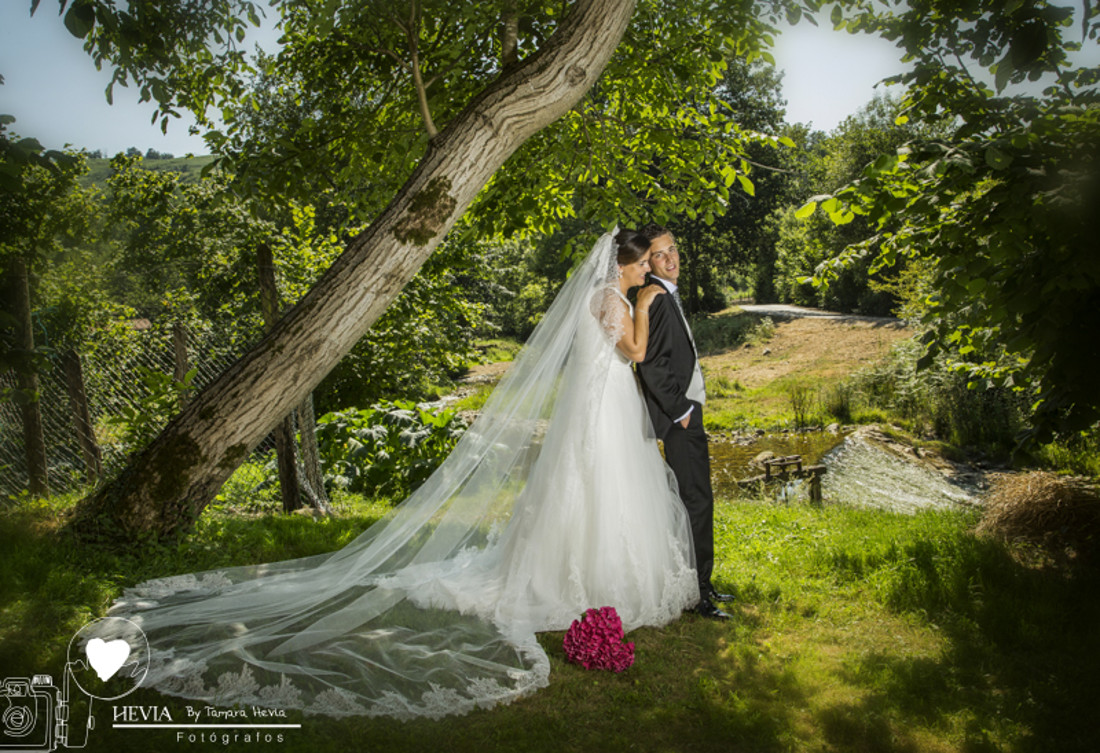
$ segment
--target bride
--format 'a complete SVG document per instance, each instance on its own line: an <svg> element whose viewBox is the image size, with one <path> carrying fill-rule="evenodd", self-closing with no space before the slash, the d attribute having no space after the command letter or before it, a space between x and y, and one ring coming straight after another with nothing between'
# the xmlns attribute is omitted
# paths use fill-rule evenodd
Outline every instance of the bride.
<svg viewBox="0 0 1100 753"><path fill-rule="evenodd" d="M630 363L644 358L648 336L648 306L664 289L643 287L633 307L625 296L628 289L645 283L650 243L640 234L626 230L603 236L571 276L479 416L438 470L412 495L341 551L297 560L158 579L127 589L109 613L136 622L149 639L151 666L142 686L213 704L250 704L332 715L441 716L504 703L548 684L549 660L535 632L565 629L588 608L614 606L627 629L664 625L699 601L689 524L672 475L660 456Z"/></svg>

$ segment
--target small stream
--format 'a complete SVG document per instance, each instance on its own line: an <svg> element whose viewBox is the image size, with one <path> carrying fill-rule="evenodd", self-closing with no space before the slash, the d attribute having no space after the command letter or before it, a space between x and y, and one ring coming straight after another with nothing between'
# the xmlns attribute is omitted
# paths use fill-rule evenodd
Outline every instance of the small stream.
<svg viewBox="0 0 1100 753"><path fill-rule="evenodd" d="M767 434L758 437L754 436L711 434L710 451L713 487L716 496L732 496L738 493L737 480L757 475L764 471L751 463L762 452L770 451L778 456L801 455L805 466L819 464L829 452L843 443L845 435L822 431L799 433Z"/></svg>
<svg viewBox="0 0 1100 753"><path fill-rule="evenodd" d="M750 462L762 452L770 451L778 455L801 455L805 465L824 464L828 469L821 482L824 504L839 503L910 513L929 508L951 508L977 504L978 486L974 477L946 473L915 457L909 458L894 452L869 439L866 433L833 434L829 432L811 432L800 434L765 435L757 438L713 437L711 447L712 476L716 498L738 495L737 480L757 475L763 470ZM807 482L796 481L775 491L777 498L788 501L808 501Z"/></svg>

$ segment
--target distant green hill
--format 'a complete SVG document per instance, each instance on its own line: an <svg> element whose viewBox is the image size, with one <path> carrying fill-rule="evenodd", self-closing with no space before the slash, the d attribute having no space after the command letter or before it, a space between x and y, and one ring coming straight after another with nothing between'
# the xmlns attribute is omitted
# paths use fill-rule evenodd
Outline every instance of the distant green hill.
<svg viewBox="0 0 1100 753"><path fill-rule="evenodd" d="M168 171L180 173L182 182L189 183L199 181L201 170L215 159L212 155L194 157L184 157L168 159L143 159L142 164L146 169L154 171ZM88 159L90 172L80 180L82 186L97 185L105 187L106 181L111 173L110 159Z"/></svg>

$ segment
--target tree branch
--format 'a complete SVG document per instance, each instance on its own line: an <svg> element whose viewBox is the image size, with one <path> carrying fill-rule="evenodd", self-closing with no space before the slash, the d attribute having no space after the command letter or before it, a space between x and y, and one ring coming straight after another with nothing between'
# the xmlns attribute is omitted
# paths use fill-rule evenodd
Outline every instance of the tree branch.
<svg viewBox="0 0 1100 753"><path fill-rule="evenodd" d="M518 63L518 27L519 17L515 0L505 0L502 15L502 35L501 39L502 49L502 69L506 70Z"/></svg>
<svg viewBox="0 0 1100 753"><path fill-rule="evenodd" d="M408 26L404 29L408 40L411 54L411 70L417 97L419 111L429 137L434 138L438 135L438 131L432 119L426 92L426 87L423 81L419 59L418 44L419 22L416 0L412 0L410 4L410 16Z"/></svg>

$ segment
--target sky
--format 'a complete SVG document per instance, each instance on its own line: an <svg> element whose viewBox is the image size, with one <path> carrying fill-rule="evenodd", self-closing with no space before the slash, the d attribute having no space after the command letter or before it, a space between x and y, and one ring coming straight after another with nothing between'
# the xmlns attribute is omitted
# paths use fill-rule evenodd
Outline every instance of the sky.
<svg viewBox="0 0 1100 753"><path fill-rule="evenodd" d="M137 90L115 87L113 106L106 103L104 91L111 77L107 71L97 71L79 40L70 35L50 2L43 2L33 18L29 16L29 0L0 0L0 74L5 78L0 90L0 112L17 118L11 129L22 136L35 136L46 148L60 148L69 144L110 155L134 146L144 152L150 148L180 156L187 153L202 154L208 152L200 136L188 136L188 119L170 121L167 136L151 120L154 110L152 102L139 103ZM809 123L817 130L829 131L872 99L879 81L902 70L899 53L890 42L872 36L833 31L827 22L818 27L803 22L793 27L785 26L773 51L778 67L784 71L783 94L787 101L787 121Z"/></svg>

